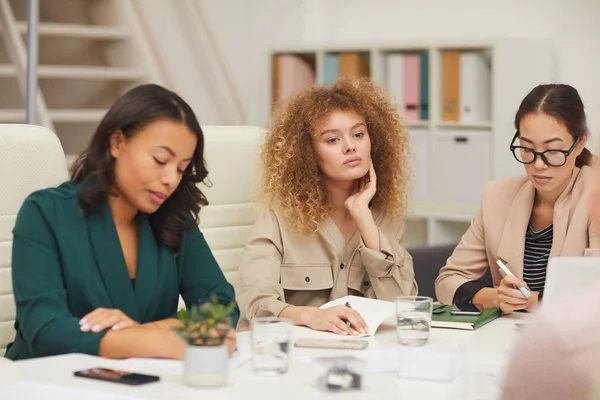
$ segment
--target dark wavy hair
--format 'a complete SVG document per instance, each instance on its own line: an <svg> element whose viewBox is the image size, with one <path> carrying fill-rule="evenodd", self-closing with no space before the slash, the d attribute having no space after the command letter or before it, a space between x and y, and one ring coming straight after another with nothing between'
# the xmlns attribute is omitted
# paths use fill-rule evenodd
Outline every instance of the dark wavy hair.
<svg viewBox="0 0 600 400"><path fill-rule="evenodd" d="M204 181L208 174L203 156L204 150L204 139L202 130L192 108L175 93L155 84L143 84L132 89L120 97L111 107L101 121L94 134L88 147L78 158L72 166L71 175L72 181L79 183L91 175L96 177L92 185L86 186L80 191L79 202L86 216L95 211L106 202L109 195L115 195L111 190L115 180L114 159L110 152L110 137L116 132L121 131L126 138L131 138L150 123L162 120L166 120L184 124L197 136L197 144L191 162L184 172L182 179L175 191L156 212L148 216L155 237L161 243L171 248L176 253L180 250L182 235L187 225L194 228L199 222L199 213L201 206L208 205L208 201L196 184ZM196 223L191 225L191 218Z"/></svg>

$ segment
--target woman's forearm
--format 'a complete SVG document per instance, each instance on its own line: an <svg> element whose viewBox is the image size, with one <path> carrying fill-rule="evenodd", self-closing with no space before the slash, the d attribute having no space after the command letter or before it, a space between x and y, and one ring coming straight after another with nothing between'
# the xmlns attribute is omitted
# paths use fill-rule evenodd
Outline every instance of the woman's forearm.
<svg viewBox="0 0 600 400"><path fill-rule="evenodd" d="M150 322L142 325L146 326L159 329L168 329L166 330L177 328L182 326L181 322L178 319L174 318L169 318L161 320L152 322Z"/></svg>
<svg viewBox="0 0 600 400"><path fill-rule="evenodd" d="M499 308L498 292L496 288L491 288L483 288L480 290L473 296L472 301L473 304L478 304L483 306L483 308Z"/></svg>
<svg viewBox="0 0 600 400"><path fill-rule="evenodd" d="M118 331L113 331L109 330L100 341L99 356L107 358L117 359L134 357L145 358L160 358L183 359L186 347L186 343L176 335L177 334L169 329L148 329L142 325Z"/></svg>
<svg viewBox="0 0 600 400"><path fill-rule="evenodd" d="M303 326L307 326L307 315L310 311L315 309L315 307L299 306L293 306L291 305L284 308L279 315L279 317L287 319L291 321L294 325Z"/></svg>
<svg viewBox="0 0 600 400"><path fill-rule="evenodd" d="M356 211L352 214L358 227L361 237L366 247L375 251L381 251L380 239L379 234L379 230L373 218L371 210L367 208Z"/></svg>

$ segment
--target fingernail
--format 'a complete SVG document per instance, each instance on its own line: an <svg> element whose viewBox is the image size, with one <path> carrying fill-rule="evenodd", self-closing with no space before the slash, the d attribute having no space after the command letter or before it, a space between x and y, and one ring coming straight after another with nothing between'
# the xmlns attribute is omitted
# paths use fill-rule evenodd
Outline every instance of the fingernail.
<svg viewBox="0 0 600 400"><path fill-rule="evenodd" d="M98 332L100 329L100 325L95 325L92 327L92 331L94 332Z"/></svg>
<svg viewBox="0 0 600 400"><path fill-rule="evenodd" d="M121 327L117 324L115 325L110 329L114 331L115 331L119 329Z"/></svg>
<svg viewBox="0 0 600 400"><path fill-rule="evenodd" d="M80 325L86 324L87 323L87 319L86 318L82 318L79 322Z"/></svg>
<svg viewBox="0 0 600 400"><path fill-rule="evenodd" d="M363 328L362 331L361 329L362 334L368 334L368 330Z"/></svg>
<svg viewBox="0 0 600 400"><path fill-rule="evenodd" d="M82 325L80 329L82 330L80 331L87 331L89 330L89 326L87 324L83 324L85 325Z"/></svg>

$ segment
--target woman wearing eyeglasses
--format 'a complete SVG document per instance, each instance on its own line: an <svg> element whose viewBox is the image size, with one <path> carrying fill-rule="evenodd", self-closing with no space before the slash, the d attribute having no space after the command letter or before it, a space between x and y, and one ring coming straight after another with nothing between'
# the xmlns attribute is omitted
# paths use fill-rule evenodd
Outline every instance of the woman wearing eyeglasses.
<svg viewBox="0 0 600 400"><path fill-rule="evenodd" d="M508 178L490 182L483 191L480 211L436 279L436 293L439 301L445 304L478 304L484 307L500 307L505 314L518 310L531 310L543 296L548 258L554 256L582 256L588 248L600 248L600 240L596 235L594 225L590 223L589 206L594 185L594 173L591 167L593 156L585 147L589 133L583 104L577 91L569 85L550 84L537 86L523 99L515 118L516 133L510 147L516 160L524 165L526 176ZM499 271L496 261L501 260L516 277L507 276ZM481 279L487 268L491 269L493 288ZM528 298L519 289L519 285L527 288L531 294Z"/></svg>

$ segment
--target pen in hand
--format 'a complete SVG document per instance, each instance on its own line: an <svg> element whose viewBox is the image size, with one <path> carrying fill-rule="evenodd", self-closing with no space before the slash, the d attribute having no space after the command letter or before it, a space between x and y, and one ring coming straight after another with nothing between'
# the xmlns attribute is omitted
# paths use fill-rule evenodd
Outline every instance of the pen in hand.
<svg viewBox="0 0 600 400"><path fill-rule="evenodd" d="M368 328L366 329L361 329L360 333L356 328L353 328L357 334L367 334L368 332ZM348 301L347 303L346 301L345 306L351 309L353 309ZM350 321L346 321L346 324L349 329L351 327L351 323Z"/></svg>
<svg viewBox="0 0 600 400"><path fill-rule="evenodd" d="M351 324L349 320L348 321L347 319L346 324L349 329L351 326ZM345 305L347 307L351 309L352 309L351 304L350 306L349 302L346 302Z"/></svg>
<svg viewBox="0 0 600 400"><path fill-rule="evenodd" d="M501 260L497 260L497 264L500 268L505 274L510 276L515 277L512 273ZM526 298L530 298L531 297L531 293L530 292L526 287L522 286L518 286L518 288L521 292Z"/></svg>

